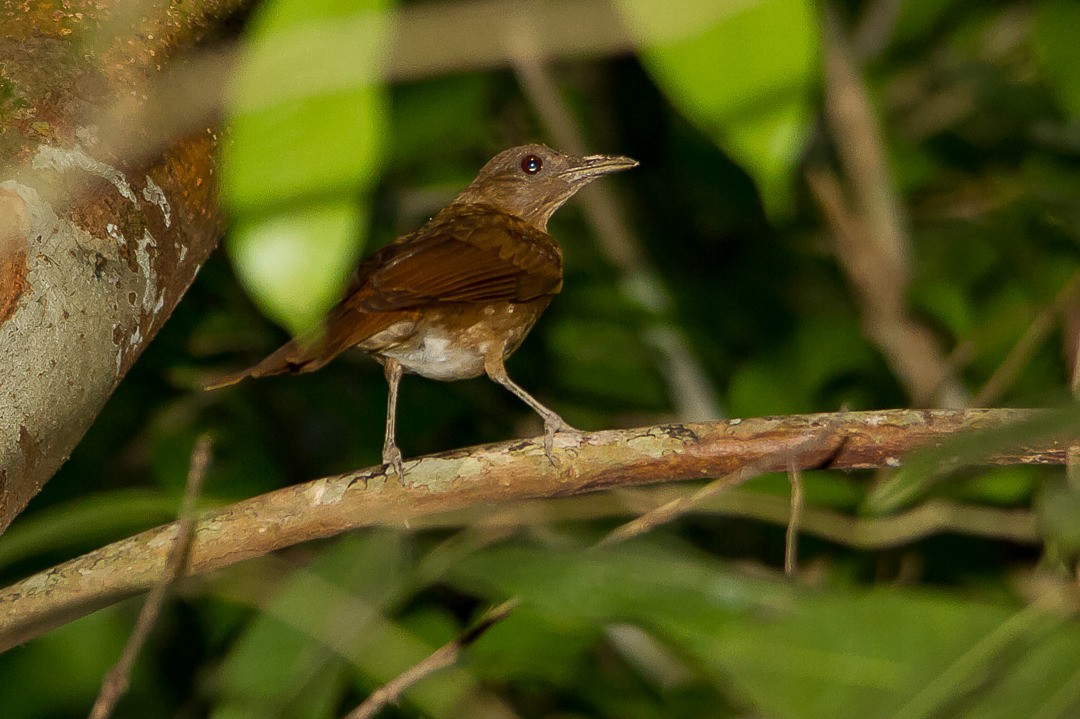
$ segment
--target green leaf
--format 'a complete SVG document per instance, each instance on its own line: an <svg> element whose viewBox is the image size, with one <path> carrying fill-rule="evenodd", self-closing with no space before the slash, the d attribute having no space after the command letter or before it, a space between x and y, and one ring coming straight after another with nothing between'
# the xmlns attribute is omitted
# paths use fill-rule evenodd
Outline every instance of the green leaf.
<svg viewBox="0 0 1080 719"><path fill-rule="evenodd" d="M796 328L796 332L790 353L785 353L783 360L789 377L797 377L809 395L820 395L829 383L844 375L866 370L872 365L872 355L858 323L853 317L830 314L818 317L810 316L803 319Z"/></svg>
<svg viewBox="0 0 1080 719"><path fill-rule="evenodd" d="M928 313L944 325L957 336L965 336L975 328L975 318L968 297L963 288L955 284L938 282L916 282L910 292L912 304L919 309Z"/></svg>
<svg viewBox="0 0 1080 719"><path fill-rule="evenodd" d="M1040 477L1046 474L1045 468L1029 466L984 467L980 469L977 476L968 481L951 482L943 487L944 494L964 502L1005 506L1015 506L1029 501Z"/></svg>
<svg viewBox="0 0 1080 719"><path fill-rule="evenodd" d="M934 30L950 12L956 12L957 0L907 0L897 6L891 45L901 45L907 43L927 42Z"/></svg>
<svg viewBox="0 0 1080 719"><path fill-rule="evenodd" d="M234 211L264 210L303 197L333 191L345 193L370 185L381 165L387 103L376 73L388 41L388 18L384 0L275 0L264 5L252 23L238 71L228 99L227 141L223 149L222 196L227 206Z"/></svg>
<svg viewBox="0 0 1080 719"><path fill-rule="evenodd" d="M349 683L368 692L422 660L438 646L430 644L390 617L397 605L411 595L415 576L409 564L410 548L406 535L390 531L377 531L336 541L316 555L305 567L289 573L272 592L243 590L256 601L261 612L239 636L214 675L214 718L334 716ZM470 675L457 668L439 673L411 687L404 697L429 717L453 716L454 704L478 690ZM423 623L431 629L430 616Z"/></svg>
<svg viewBox="0 0 1080 719"><path fill-rule="evenodd" d="M133 604L129 603L91 614L64 625L15 650L0 655L0 701L5 719L36 719L49 716L80 716L86 714L100 688L102 680L122 651L134 620ZM136 664L132 689L139 690L146 667ZM62 677L63 691L57 691L57 679Z"/></svg>
<svg viewBox="0 0 1080 719"><path fill-rule="evenodd" d="M621 0L620 7L641 45L641 59L659 87L680 110L741 165L754 178L767 210L776 217L788 214L793 207L792 179L812 122L810 94L815 82L818 37L814 7L808 0L700 0L682 4L678 13L652 0Z"/></svg>
<svg viewBox="0 0 1080 719"><path fill-rule="evenodd" d="M748 576L686 546L657 547L655 542L637 540L612 548L558 551L550 547L500 547L469 557L456 568L455 579L469 589L521 596L529 610L559 626L580 622L636 624L690 660L751 714L778 718L896 716L1032 716L1037 706L1072 706L1078 690L1062 691L1070 677L1075 677L1076 642L1080 640L1080 625L1034 607L1019 610L1011 604L978 603L937 592L888 588L875 590L811 589L780 581ZM999 704L1013 708L1011 714L994 713ZM1070 641L1047 641L1065 635Z"/></svg>
<svg viewBox="0 0 1080 719"><path fill-rule="evenodd" d="M599 399L606 405L653 408L666 406L666 390L653 368L654 362L641 342L639 334L629 324L592 317L585 319L563 316L548 328L549 346L557 360L553 365L569 397L590 397Z"/></svg>
<svg viewBox="0 0 1080 719"><path fill-rule="evenodd" d="M367 221L368 205L345 200L337 202L310 205L277 214L245 217L239 221L227 239L227 245L239 278L264 313L296 334L313 327L340 297L343 288L360 255L361 248L357 242Z"/></svg>
<svg viewBox="0 0 1080 719"><path fill-rule="evenodd" d="M228 246L239 277L263 312L295 333L310 328L339 297L349 270L364 246L368 195L382 166L388 107L378 70L388 42L389 21L384 0L276 0L263 6L252 22L236 80L230 89L226 138L222 152L221 194L224 205L233 213L236 226Z"/></svg>
<svg viewBox="0 0 1080 719"><path fill-rule="evenodd" d="M860 484L848 475L826 471L806 471L801 474L803 497L807 505L836 509L851 510L857 507L863 493ZM743 487L743 491L754 491L787 498L791 492L791 482L788 473L768 473L752 479Z"/></svg>
<svg viewBox="0 0 1080 719"><path fill-rule="evenodd" d="M821 406L822 398L836 381L872 367L873 358L857 323L848 317L832 315L806 317L796 329L795 336L787 339L771 354L758 357L734 372L729 391L729 409L736 416L756 416L766 414L786 414L811 411Z"/></svg>

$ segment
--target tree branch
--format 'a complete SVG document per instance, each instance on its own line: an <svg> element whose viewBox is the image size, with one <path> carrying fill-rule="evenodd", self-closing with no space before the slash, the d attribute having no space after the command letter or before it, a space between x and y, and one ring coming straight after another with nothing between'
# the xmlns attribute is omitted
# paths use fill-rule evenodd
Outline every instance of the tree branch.
<svg viewBox="0 0 1080 719"><path fill-rule="evenodd" d="M558 470L546 457L541 442L524 440L453 451L406 462L405 485L386 477L381 467L325 478L275 491L210 512L199 522L188 567L189 575L208 572L305 541L332 536L353 529L375 525L404 526L414 519L483 503L540 497L557 497L612 488L725 475L752 462L759 471L782 471L792 466L804 469L867 469L900 464L900 457L917 448L941 445L956 435L973 430L999 430L1044 416L1032 410L991 409L946 411L902 410L789 416L694 424L672 424L636 429L595 432L579 437L557 436L556 452L567 459ZM175 522L122 540L0 590L0 652L72 619L147 589L160 579L179 527ZM1054 437L1015 446L995 446L977 460L991 464L1063 464L1067 442Z"/></svg>

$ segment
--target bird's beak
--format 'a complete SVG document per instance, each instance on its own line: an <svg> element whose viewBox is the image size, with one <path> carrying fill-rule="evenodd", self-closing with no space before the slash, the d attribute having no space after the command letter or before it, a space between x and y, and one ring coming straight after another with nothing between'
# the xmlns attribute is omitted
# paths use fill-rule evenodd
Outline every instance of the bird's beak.
<svg viewBox="0 0 1080 719"><path fill-rule="evenodd" d="M568 169L560 172L558 176L572 184L584 183L592 180L600 176L636 167L640 163L629 157L610 155L589 155L577 159L574 165Z"/></svg>

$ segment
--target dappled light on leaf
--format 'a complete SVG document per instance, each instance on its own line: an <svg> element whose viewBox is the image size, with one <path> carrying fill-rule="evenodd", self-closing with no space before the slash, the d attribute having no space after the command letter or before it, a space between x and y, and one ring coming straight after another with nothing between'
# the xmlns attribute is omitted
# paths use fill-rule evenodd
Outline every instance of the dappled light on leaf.
<svg viewBox="0 0 1080 719"><path fill-rule="evenodd" d="M275 0L258 9L231 93L222 171L222 197L236 224L228 246L239 277L263 312L295 334L311 328L339 297L352 264L366 247L368 196L381 171L387 114L385 93L377 71L386 49L388 30L387 1L371 0L364 2Z"/></svg>

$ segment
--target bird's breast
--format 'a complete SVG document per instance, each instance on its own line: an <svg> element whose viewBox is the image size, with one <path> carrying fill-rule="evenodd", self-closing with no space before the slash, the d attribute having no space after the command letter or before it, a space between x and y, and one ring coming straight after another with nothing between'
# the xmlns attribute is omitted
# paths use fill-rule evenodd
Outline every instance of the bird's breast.
<svg viewBox="0 0 1080 719"><path fill-rule="evenodd" d="M451 381L472 378L484 374L485 359L496 354L504 358L517 349L548 303L549 297L524 303L496 302L485 304L461 304L451 303L426 309L414 318L404 319L362 342L358 347L374 356L397 360L406 371L434 380Z"/></svg>

